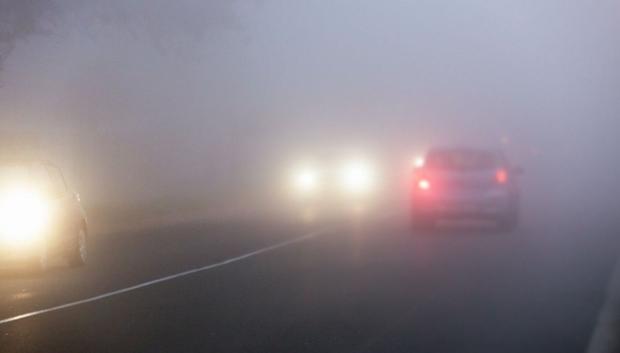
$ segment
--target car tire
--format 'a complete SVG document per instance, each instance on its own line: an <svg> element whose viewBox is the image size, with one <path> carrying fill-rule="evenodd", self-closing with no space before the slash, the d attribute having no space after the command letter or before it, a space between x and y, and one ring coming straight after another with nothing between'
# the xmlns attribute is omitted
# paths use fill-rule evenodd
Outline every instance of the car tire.
<svg viewBox="0 0 620 353"><path fill-rule="evenodd" d="M87 261L88 253L88 241L86 230L81 226L78 231L76 236L75 243L72 247L70 254L69 252L68 260L70 267L80 267L85 265Z"/></svg>

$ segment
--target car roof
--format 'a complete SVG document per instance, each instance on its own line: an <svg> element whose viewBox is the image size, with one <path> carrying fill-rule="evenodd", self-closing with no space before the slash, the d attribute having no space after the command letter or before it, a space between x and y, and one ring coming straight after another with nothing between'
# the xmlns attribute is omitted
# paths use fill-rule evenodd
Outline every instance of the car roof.
<svg viewBox="0 0 620 353"><path fill-rule="evenodd" d="M493 153L502 154L502 150L498 148L494 148L474 146L441 146L439 147L433 147L429 148L428 153L447 152L457 152L461 151L466 152L489 152Z"/></svg>

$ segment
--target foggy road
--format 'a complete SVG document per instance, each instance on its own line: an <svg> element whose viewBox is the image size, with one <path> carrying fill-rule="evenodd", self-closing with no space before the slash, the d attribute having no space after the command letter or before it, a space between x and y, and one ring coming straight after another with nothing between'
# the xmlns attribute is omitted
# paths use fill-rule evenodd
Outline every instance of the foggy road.
<svg viewBox="0 0 620 353"><path fill-rule="evenodd" d="M347 0L325 1L255 0L0 0L0 353L145 352L418 352L527 353L620 351L620 74L620 3L557 0L469 1L464 2ZM443 222L436 232L419 231L443 216L494 218L500 227L474 222ZM15 259L25 259L45 273L1 267Z"/></svg>
<svg viewBox="0 0 620 353"><path fill-rule="evenodd" d="M100 295L191 269L228 260L277 244L284 245L198 272L93 301L0 325L0 350L4 352L181 352L185 351L232 352L584 352L604 297L606 284L618 252L611 221L592 218L587 221L545 222L532 216L514 233L498 233L485 224L444 224L435 234L412 233L405 218L397 215L385 218L365 217L302 225L297 222L247 221L177 225L149 231L112 235L93 239L91 263L84 269L53 268L49 273L39 276L4 270L0 278L0 320ZM312 236L293 242L287 242L307 234Z"/></svg>

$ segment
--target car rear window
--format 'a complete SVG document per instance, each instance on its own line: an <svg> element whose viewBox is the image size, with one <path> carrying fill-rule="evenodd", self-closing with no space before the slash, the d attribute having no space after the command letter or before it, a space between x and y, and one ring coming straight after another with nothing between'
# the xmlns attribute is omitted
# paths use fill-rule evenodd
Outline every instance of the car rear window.
<svg viewBox="0 0 620 353"><path fill-rule="evenodd" d="M441 151L434 151L430 152L425 163L426 167L434 169L451 170L475 170L496 168L500 163L497 153L490 151L468 150L443 150Z"/></svg>

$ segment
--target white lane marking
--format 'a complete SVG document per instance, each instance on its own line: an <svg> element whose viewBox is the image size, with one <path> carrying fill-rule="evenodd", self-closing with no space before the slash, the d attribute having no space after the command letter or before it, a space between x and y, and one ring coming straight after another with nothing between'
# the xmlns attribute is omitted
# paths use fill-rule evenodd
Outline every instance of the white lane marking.
<svg viewBox="0 0 620 353"><path fill-rule="evenodd" d="M586 353L605 353L618 352L620 345L620 339L618 336L618 325L620 314L620 259L617 259L611 274L610 279L607 285L605 301L598 315L596 325L591 335Z"/></svg>
<svg viewBox="0 0 620 353"><path fill-rule="evenodd" d="M263 248L235 257L223 261L174 274L138 284L84 299L23 314L0 320L1 325L36 316L80 305L97 301L114 296L139 289L174 279L209 270L239 261L267 252L275 250L282 247L308 240L315 237L326 233L328 229L323 229L318 231L312 232L296 238L282 242Z"/></svg>

